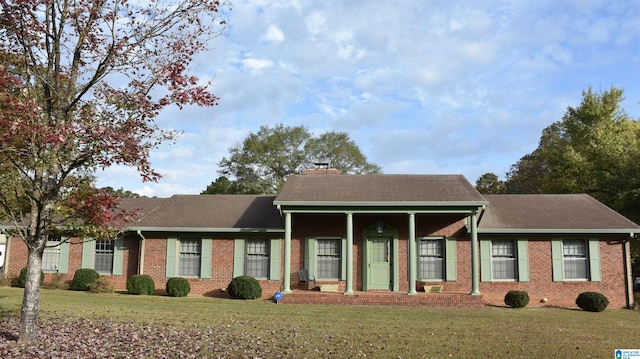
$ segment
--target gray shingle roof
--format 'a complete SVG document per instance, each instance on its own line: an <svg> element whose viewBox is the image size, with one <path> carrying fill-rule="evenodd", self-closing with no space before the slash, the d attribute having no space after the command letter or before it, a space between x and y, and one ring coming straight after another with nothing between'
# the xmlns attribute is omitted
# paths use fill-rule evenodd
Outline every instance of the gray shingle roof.
<svg viewBox="0 0 640 359"><path fill-rule="evenodd" d="M218 229L282 229L279 212L273 204L275 196L253 195L175 195L169 198L159 199L128 199L125 206L131 208L140 208L143 215L138 222L131 225L130 229L143 228L187 228Z"/></svg>
<svg viewBox="0 0 640 359"><path fill-rule="evenodd" d="M534 194L529 195L484 195L490 204L482 216L478 226L480 233L519 231L526 232L563 231L567 232L585 230L593 232L638 232L640 228L638 225L586 194Z"/></svg>
<svg viewBox="0 0 640 359"><path fill-rule="evenodd" d="M484 202L485 200L479 192L461 175L334 175L314 176L294 175L289 177L282 190L276 199L276 203L299 202L332 202L342 203L357 202L362 203L389 202L393 203L404 202Z"/></svg>

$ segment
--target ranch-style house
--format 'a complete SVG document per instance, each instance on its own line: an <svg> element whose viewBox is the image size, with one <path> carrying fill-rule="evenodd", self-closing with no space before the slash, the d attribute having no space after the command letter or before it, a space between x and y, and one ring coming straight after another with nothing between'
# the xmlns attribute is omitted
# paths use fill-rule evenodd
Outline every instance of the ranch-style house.
<svg viewBox="0 0 640 359"><path fill-rule="evenodd" d="M347 303L481 307L485 305L504 305L504 296L510 290L526 290L531 298L530 306L575 307L575 298L583 291L597 291L607 296L613 309L633 305L630 250L630 240L640 232L639 226L586 194L532 195L481 195L462 175L346 175L331 169L313 169L299 175L291 175L278 195L176 195L169 198L123 199L123 207L139 210L140 218L112 240L52 236L42 258L46 283L56 275L70 280L77 269L92 268L111 279L117 289L125 289L127 278L135 274L149 274L160 289L171 276L189 279L192 294L226 296L225 289L233 277L243 275L253 276L260 281L265 299L280 291L283 295L282 303ZM4 260L3 275L16 276L27 263L27 248L21 240L2 233L0 237Z"/></svg>

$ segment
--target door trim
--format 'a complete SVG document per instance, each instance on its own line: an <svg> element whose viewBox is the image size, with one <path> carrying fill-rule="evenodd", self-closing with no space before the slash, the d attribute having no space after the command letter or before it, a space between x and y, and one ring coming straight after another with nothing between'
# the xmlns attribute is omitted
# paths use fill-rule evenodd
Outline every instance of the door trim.
<svg viewBox="0 0 640 359"><path fill-rule="evenodd" d="M368 252L370 239L385 238L390 238L390 277L391 283L389 289L395 292L399 291L399 248L398 229L387 224L385 224L383 233L378 236L375 223L364 228L363 233L362 263L363 283L363 291L368 291L369 289Z"/></svg>

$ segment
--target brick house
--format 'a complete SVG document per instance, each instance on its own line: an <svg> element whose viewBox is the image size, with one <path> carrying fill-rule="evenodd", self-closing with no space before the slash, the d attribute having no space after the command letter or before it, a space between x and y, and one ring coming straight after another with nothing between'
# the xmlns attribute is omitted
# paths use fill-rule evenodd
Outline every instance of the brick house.
<svg viewBox="0 0 640 359"><path fill-rule="evenodd" d="M188 277L194 294L225 295L224 290L234 276L249 275L260 280L265 298L280 290L286 296L312 296L320 288L337 291L342 298L353 298L363 293L388 293L407 298L444 295L450 293L479 298L486 304L502 305L505 293L513 289L526 290L531 298L530 306L546 305L572 307L578 294L585 291L597 291L607 295L613 308L629 307L633 302L629 242L640 230L639 226L587 195L481 195L462 175L291 175L279 195L176 195L170 198L125 199L122 206L139 209L143 216L112 241L57 237L50 239L52 247L45 250L42 263L48 280L55 274L71 277L78 268L92 268L110 277L117 288L124 289L127 277L139 273L151 275L160 289L169 277ZM26 265L26 247L19 239L6 238L4 274L15 275ZM301 282L307 276L311 281Z"/></svg>

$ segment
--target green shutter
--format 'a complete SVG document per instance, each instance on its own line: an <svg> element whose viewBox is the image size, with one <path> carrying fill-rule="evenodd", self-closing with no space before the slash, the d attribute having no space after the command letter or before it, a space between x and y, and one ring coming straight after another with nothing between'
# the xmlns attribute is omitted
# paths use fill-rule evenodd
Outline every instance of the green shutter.
<svg viewBox="0 0 640 359"><path fill-rule="evenodd" d="M347 280L347 248L347 239L342 237L341 242L341 271L340 269L341 276L340 280Z"/></svg>
<svg viewBox="0 0 640 359"><path fill-rule="evenodd" d="M234 240L234 253L233 274L233 278L244 275L245 265L246 240L242 238L239 238Z"/></svg>
<svg viewBox="0 0 640 359"><path fill-rule="evenodd" d="M552 239L551 244L552 257L553 277L553 281L564 281L563 264L563 245L561 239Z"/></svg>
<svg viewBox="0 0 640 359"><path fill-rule="evenodd" d="M171 278L176 276L177 259L177 248L178 242L177 238L167 238L167 243L166 266L166 277Z"/></svg>
<svg viewBox="0 0 640 359"><path fill-rule="evenodd" d="M112 275L116 275L118 276L123 274L123 270L124 238L116 238L114 241L113 264Z"/></svg>
<svg viewBox="0 0 640 359"><path fill-rule="evenodd" d="M518 280L521 282L527 282L530 280L529 269L528 239L518 239L517 242L517 252L518 274Z"/></svg>
<svg viewBox="0 0 640 359"><path fill-rule="evenodd" d="M304 266L308 271L310 278L316 278L315 266L316 260L316 241L314 237L309 237L305 239L305 249L304 262ZM346 278L346 272L345 275Z"/></svg>
<svg viewBox="0 0 640 359"><path fill-rule="evenodd" d="M281 243L280 239L271 239L270 242L270 254L269 252L270 259L269 272L270 270L269 277L270 280L280 280L281 258Z"/></svg>
<svg viewBox="0 0 640 359"><path fill-rule="evenodd" d="M82 257L81 268L92 268L92 264L91 261L94 249L95 249L95 241L90 239L86 239L83 241L82 248Z"/></svg>
<svg viewBox="0 0 640 359"><path fill-rule="evenodd" d="M492 280L491 261L491 240L480 240L480 263L481 281L485 282L489 282Z"/></svg>
<svg viewBox="0 0 640 359"><path fill-rule="evenodd" d="M600 252L599 247L600 243L598 239L591 239L588 241L589 249L589 253L590 277L591 281L598 282L602 280L601 278L600 257Z"/></svg>
<svg viewBox="0 0 640 359"><path fill-rule="evenodd" d="M59 259L58 268L58 273L62 274L66 274L68 271L68 267L69 245L69 238L67 237L62 237L62 242L60 245Z"/></svg>
<svg viewBox="0 0 640 359"><path fill-rule="evenodd" d="M457 242L456 238L445 238L445 281L457 281Z"/></svg>
<svg viewBox="0 0 640 359"><path fill-rule="evenodd" d="M200 278L211 278L211 270L212 248L212 238L201 238L201 257L200 274Z"/></svg>

